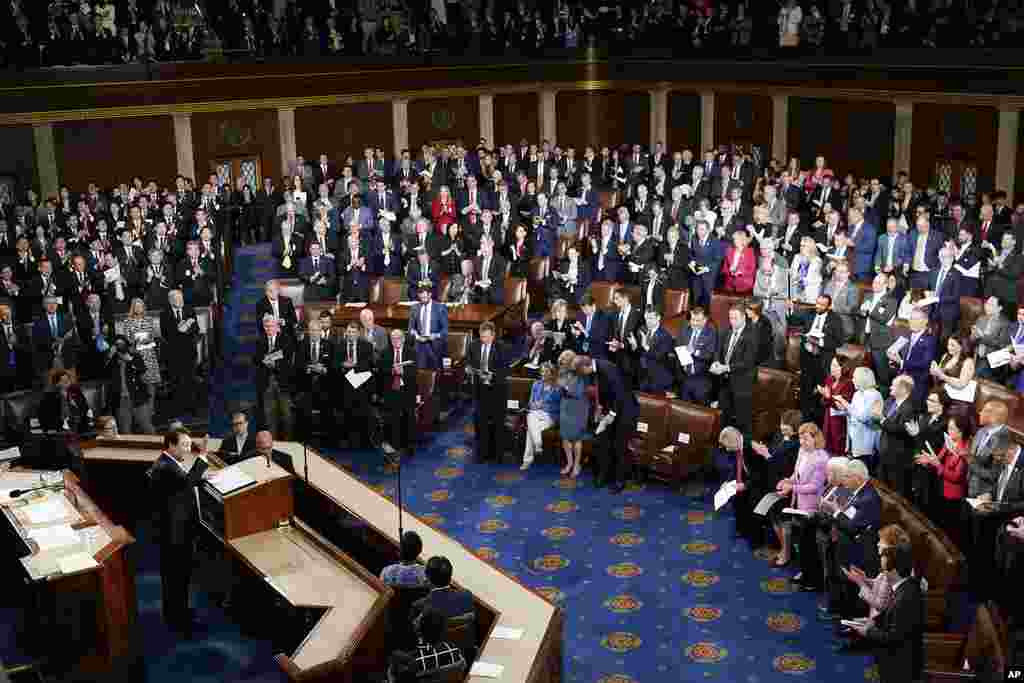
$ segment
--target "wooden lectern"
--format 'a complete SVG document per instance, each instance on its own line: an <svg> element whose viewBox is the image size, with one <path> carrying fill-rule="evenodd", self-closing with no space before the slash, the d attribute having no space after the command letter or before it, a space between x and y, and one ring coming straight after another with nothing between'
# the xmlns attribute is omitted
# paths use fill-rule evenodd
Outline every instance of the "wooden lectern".
<svg viewBox="0 0 1024 683"><path fill-rule="evenodd" d="M294 513L294 500L291 481L294 476L273 462L260 457L253 457L238 463L232 467L253 482L223 495L209 480L199 489L199 508L201 523L224 542L270 530L290 521Z"/></svg>

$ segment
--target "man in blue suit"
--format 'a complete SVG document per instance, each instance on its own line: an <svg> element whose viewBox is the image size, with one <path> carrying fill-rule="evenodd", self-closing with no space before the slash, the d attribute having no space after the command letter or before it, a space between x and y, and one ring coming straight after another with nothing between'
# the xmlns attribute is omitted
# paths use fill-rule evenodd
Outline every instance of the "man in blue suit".
<svg viewBox="0 0 1024 683"><path fill-rule="evenodd" d="M53 366L58 348L61 352L64 368L75 368L77 363L78 347L77 340L70 333L75 330L74 326L59 309L59 298L47 295L43 300L44 311L42 316L32 324L32 341L35 351L35 371L46 381L48 372Z"/></svg>
<svg viewBox="0 0 1024 683"><path fill-rule="evenodd" d="M607 316L598 309L592 295L588 292L581 299L581 311L570 330L576 339L576 346L583 354L589 354L596 358L607 359L608 355L607 343L610 338L610 322Z"/></svg>
<svg viewBox="0 0 1024 683"><path fill-rule="evenodd" d="M944 236L938 232L932 231L929 220L922 216L917 219L915 230L910 231L907 254L907 262L904 266L904 271L909 277L909 287L927 290L932 271L938 267L939 260L938 253L944 242Z"/></svg>
<svg viewBox="0 0 1024 683"><path fill-rule="evenodd" d="M302 259L299 265L299 278L305 284L304 299L318 301L333 299L336 293L336 272L334 259L325 257L321 252L321 246L319 242L311 242L309 249L309 257Z"/></svg>
<svg viewBox="0 0 1024 683"><path fill-rule="evenodd" d="M673 342L671 335L661 327L661 312L654 308L649 308L645 314L645 326L637 334L637 350L640 356L639 365L639 391L659 394L671 389L674 383L672 370Z"/></svg>
<svg viewBox="0 0 1024 683"><path fill-rule="evenodd" d="M613 223L609 220L603 220L601 227L601 235L600 239L595 238L591 239L591 248L594 254L593 261L593 275L592 279L596 281L613 282L621 281L623 268L623 261L617 249L618 243L613 234L614 228Z"/></svg>
<svg viewBox="0 0 1024 683"><path fill-rule="evenodd" d="M865 222L863 214L858 208L851 208L848 212L848 220L847 239L852 243L854 252L853 267L854 279L863 281L873 276L873 261L877 240L877 232L875 226Z"/></svg>
<svg viewBox="0 0 1024 683"><path fill-rule="evenodd" d="M712 383L708 370L717 353L718 339L717 331L713 326L709 325L706 310L699 305L690 309L690 323L684 326L676 342L676 347L685 346L693 362L685 366L681 365L676 357L677 379L680 387L679 398L685 401L696 403L706 403L711 392Z"/></svg>
<svg viewBox="0 0 1024 683"><path fill-rule="evenodd" d="M725 256L721 241L716 237L710 235L711 227L705 220L698 220L696 234L693 238L690 247L691 260L690 269L693 275L691 279L692 295L691 300L695 305L707 308L710 304L712 293Z"/></svg>
<svg viewBox="0 0 1024 683"><path fill-rule="evenodd" d="M556 233L559 219L557 213L549 206L547 196L542 193L537 195L537 207L531 212L534 248L534 255L545 258L551 256L555 249Z"/></svg>
<svg viewBox="0 0 1024 683"><path fill-rule="evenodd" d="M433 296L431 286L424 284L418 288L419 303L411 308L408 331L416 343L417 367L427 369L439 369L447 346L448 326L448 312L446 306L432 300Z"/></svg>
<svg viewBox="0 0 1024 683"><path fill-rule="evenodd" d="M371 178L368 202L370 210L374 218L379 220L383 216L394 222L396 218L399 207L399 198L390 190L382 177Z"/></svg>
<svg viewBox="0 0 1024 683"><path fill-rule="evenodd" d="M887 354L891 363L897 367L900 373L910 376L915 381L911 396L911 402L918 409L922 409L929 385L930 364L936 359L937 340L928 331L928 313L916 307L911 313L908 323L911 330L911 335L907 343L896 353Z"/></svg>
<svg viewBox="0 0 1024 683"><path fill-rule="evenodd" d="M633 241L633 225L630 221L630 217L629 210L624 206L620 206L617 212L616 220L612 234L617 243L621 245L630 245Z"/></svg>
<svg viewBox="0 0 1024 683"><path fill-rule="evenodd" d="M627 440L635 432L639 410L639 405L635 393L629 390L619 368L609 361L595 360L588 355L577 356L574 366L576 373L582 376L594 375L597 383L599 405L597 414L600 418L596 430L596 461L597 465L595 485L599 488L608 484L612 493L617 494L624 490L628 464L625 457Z"/></svg>
<svg viewBox="0 0 1024 683"><path fill-rule="evenodd" d="M878 237L874 260L874 268L876 273L897 273L902 274L906 270L904 266L909 265L909 257L908 253L909 243L907 236L899 231L899 219L891 218L886 221L886 231Z"/></svg>
<svg viewBox="0 0 1024 683"><path fill-rule="evenodd" d="M934 292L939 302L931 307L930 320L941 324L941 338L945 339L955 332L959 321L960 313L961 280L963 276L955 267L955 251L948 247L944 247L939 252L940 264L929 284L929 290Z"/></svg>
<svg viewBox="0 0 1024 683"><path fill-rule="evenodd" d="M420 287L426 282L430 283L434 298L439 294L440 274L440 268L432 262L430 253L426 248L416 247L416 261L410 263L407 271L408 299L416 298Z"/></svg>

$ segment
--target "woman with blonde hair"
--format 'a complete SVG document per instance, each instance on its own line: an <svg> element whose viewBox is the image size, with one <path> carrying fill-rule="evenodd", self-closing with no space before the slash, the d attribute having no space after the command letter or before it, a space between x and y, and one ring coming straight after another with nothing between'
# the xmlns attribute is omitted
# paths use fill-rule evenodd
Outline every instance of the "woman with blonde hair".
<svg viewBox="0 0 1024 683"><path fill-rule="evenodd" d="M590 414L590 399L587 395L587 382L574 371L573 366L577 354L570 350L565 350L559 355L558 364L560 369L559 382L562 392L559 421L560 434L563 448L567 461L561 470L561 475L568 475L574 479L579 476L582 466L582 447Z"/></svg>
<svg viewBox="0 0 1024 683"><path fill-rule="evenodd" d="M774 564L779 567L784 566L789 563L791 556L792 527L794 522L793 515L781 512L785 508L793 508L809 513L817 510L820 497L826 482L828 454L825 450L825 436L817 425L811 422L805 422L798 428L799 448L795 466L791 475L779 481L775 491L783 496L770 510L769 514L781 547L780 553Z"/></svg>
<svg viewBox="0 0 1024 683"><path fill-rule="evenodd" d="M532 465L536 453L543 452L543 432L549 428L556 425L560 415L561 390L557 381L558 375L554 365L546 362L541 368L541 379L533 382L526 420L527 429L524 454L521 469L526 470Z"/></svg>
<svg viewBox="0 0 1024 683"><path fill-rule="evenodd" d="M139 433L154 434L153 418L155 403L156 387L161 381L158 352L156 342L156 324L153 319L146 316L146 309L143 300L139 298L132 298L128 315L123 322L123 333L131 345L133 350L141 356L145 364L145 372L142 378L146 393L145 401L136 411ZM127 428L124 424L121 428Z"/></svg>
<svg viewBox="0 0 1024 683"><path fill-rule="evenodd" d="M858 367L853 370L852 378L854 390L852 398L848 399L844 396L834 396L833 401L838 408L846 412L847 422L846 438L848 451L853 458L872 462L880 437L880 426L874 416L876 404L882 403L882 397L877 388L874 372L868 367Z"/></svg>

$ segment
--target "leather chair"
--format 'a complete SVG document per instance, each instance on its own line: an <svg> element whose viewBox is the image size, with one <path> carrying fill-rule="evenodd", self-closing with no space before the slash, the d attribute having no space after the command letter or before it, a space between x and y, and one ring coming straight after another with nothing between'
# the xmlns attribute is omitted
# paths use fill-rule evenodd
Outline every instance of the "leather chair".
<svg viewBox="0 0 1024 683"><path fill-rule="evenodd" d="M763 367L759 367L753 397L753 436L755 440L767 443L772 435L778 430L782 412L795 405L795 393L797 385L797 376L791 372Z"/></svg>
<svg viewBox="0 0 1024 683"><path fill-rule="evenodd" d="M719 410L702 405L677 400L669 401L668 422L666 441L654 452L655 472L664 472L664 465L659 464L666 458L670 461L673 483L680 488L684 480L694 472L707 469L711 463L711 451L716 443L720 430L721 414ZM670 444L674 446L671 454L663 453L662 449ZM689 443L683 443L687 438L679 435L688 435Z"/></svg>
<svg viewBox="0 0 1024 683"><path fill-rule="evenodd" d="M504 302L508 308L503 316L502 327L506 336L519 336L525 334L528 322L529 304L528 281L523 278L506 277L504 281Z"/></svg>
<svg viewBox="0 0 1024 683"><path fill-rule="evenodd" d="M446 275L441 278L439 285L439 297L438 301L443 302L448 302L451 285L451 278Z"/></svg>
<svg viewBox="0 0 1024 683"><path fill-rule="evenodd" d="M509 376L507 382L508 387L506 411L504 420L506 432L510 437L509 445L515 457L521 459L523 453L525 441L526 417L533 381L533 377Z"/></svg>
<svg viewBox="0 0 1024 683"><path fill-rule="evenodd" d="M729 317L728 313L731 307L735 304L741 304L749 298L715 292L711 298L709 315L711 320L720 331L729 327Z"/></svg>
<svg viewBox="0 0 1024 683"><path fill-rule="evenodd" d="M683 315L689 310L689 290L666 289L664 293L664 305L663 318L669 318Z"/></svg>
<svg viewBox="0 0 1024 683"><path fill-rule="evenodd" d="M546 308L546 284L551 268L551 262L550 258L544 257L534 257L529 260L527 276L529 298L528 299L530 307L535 310L540 310Z"/></svg>
<svg viewBox="0 0 1024 683"><path fill-rule="evenodd" d="M966 562L964 556L943 530L939 529L907 500L887 487L883 482L871 480L882 499L881 525L898 524L909 534L912 543L915 571L928 580L928 590L925 597L927 631L942 631L946 629L947 602L949 594L960 586Z"/></svg>
<svg viewBox="0 0 1024 683"><path fill-rule="evenodd" d="M436 424L438 413L438 403L436 392L437 372L433 370L417 369L417 378L418 404L416 408L416 424L419 431L428 431Z"/></svg>
<svg viewBox="0 0 1024 683"><path fill-rule="evenodd" d="M855 344L848 343L840 347L836 351L836 355L840 357L848 363L851 370L855 368L863 366L870 367L870 356L866 351L865 347Z"/></svg>
<svg viewBox="0 0 1024 683"><path fill-rule="evenodd" d="M4 408L3 412L6 418L6 426L9 434L23 437L29 429L30 421L38 416L38 409L43 397L42 392L33 390L24 390L3 395Z"/></svg>
<svg viewBox="0 0 1024 683"><path fill-rule="evenodd" d="M368 303L380 303L382 286L382 277L371 277L369 280L369 286Z"/></svg>
<svg viewBox="0 0 1024 683"><path fill-rule="evenodd" d="M1006 404L1008 411L1008 421L1020 422L1019 416L1021 411L1021 394L996 383L986 380L978 380L975 401L975 407L978 412L989 400L999 400Z"/></svg>
<svg viewBox="0 0 1024 683"><path fill-rule="evenodd" d="M960 333L968 337L975 322L984 314L984 299L973 297L960 297Z"/></svg>
<svg viewBox="0 0 1024 683"><path fill-rule="evenodd" d="M685 314L670 318L663 318L662 323L662 328L666 330L671 335L674 340L678 338L684 325L688 322L688 318Z"/></svg>
<svg viewBox="0 0 1024 683"><path fill-rule="evenodd" d="M407 283L405 279L398 277L384 277L380 279L380 299L379 303L385 305L391 305L396 304L405 299Z"/></svg>
<svg viewBox="0 0 1024 683"><path fill-rule="evenodd" d="M653 444L665 444L668 419L668 400L661 396L644 393L637 393L637 399L640 407L636 430L627 441L627 454L634 466L646 469L651 467Z"/></svg>
<svg viewBox="0 0 1024 683"><path fill-rule="evenodd" d="M596 281L591 283L589 289L596 306L600 309L605 310L609 310L613 308L612 299L614 292L620 285L614 282Z"/></svg>
<svg viewBox="0 0 1024 683"><path fill-rule="evenodd" d="M790 328L787 333L785 352L785 369L795 374L799 375L800 371L800 351L802 340L800 333Z"/></svg>
<svg viewBox="0 0 1024 683"><path fill-rule="evenodd" d="M977 607L975 618L968 633L924 633L925 681L1001 681L1010 679L1005 677L1011 645L1008 626L999 611L992 606L983 604Z"/></svg>

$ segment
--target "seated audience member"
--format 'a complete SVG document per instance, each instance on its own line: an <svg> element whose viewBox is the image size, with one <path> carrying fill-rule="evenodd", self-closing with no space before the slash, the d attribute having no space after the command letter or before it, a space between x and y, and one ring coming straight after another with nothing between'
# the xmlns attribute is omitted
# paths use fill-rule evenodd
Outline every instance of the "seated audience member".
<svg viewBox="0 0 1024 683"><path fill-rule="evenodd" d="M991 379L1000 379L1006 376L1006 368L998 368L994 370L989 367L987 358L989 353L1011 346L1012 332L1019 336L1019 344L1024 344L1024 323L1018 322L1011 326L1004 314L1001 302L996 297L990 297L984 301L984 313L972 325L970 333L970 340L975 344L976 360L976 375L980 378Z"/></svg>
<svg viewBox="0 0 1024 683"><path fill-rule="evenodd" d="M874 652L879 672L879 680L883 683L896 683L920 680L923 670L923 636L925 625L924 612L925 608L921 581L912 575L913 557L911 544L901 544L884 550L880 555L881 571L895 574L896 578L892 587L892 596L888 605L873 622L864 622L853 627L854 631L866 640Z"/></svg>
<svg viewBox="0 0 1024 683"><path fill-rule="evenodd" d="M828 374L823 384L815 388L823 405L823 430L826 441L826 450L831 454L839 456L848 452L848 415L836 399L842 398L846 404L853 399L854 387L849 362L836 355L831 360Z"/></svg>
<svg viewBox="0 0 1024 683"><path fill-rule="evenodd" d="M639 355L638 387L640 391L657 394L669 391L673 385L673 341L671 336L661 325L661 312L652 308L645 313L645 325L637 331L637 346L636 350Z"/></svg>
<svg viewBox="0 0 1024 683"><path fill-rule="evenodd" d="M932 449L918 452L915 458L915 463L933 469L941 482L941 501L922 501L919 508L933 519L938 527L943 529L962 548L962 534L959 533L967 484L969 465L969 446L973 431L970 418L963 414L950 415L946 425L944 444L937 452Z"/></svg>
<svg viewBox="0 0 1024 683"><path fill-rule="evenodd" d="M426 562L425 573L431 592L424 598L416 602L413 607L414 612L424 613L429 610L436 611L448 619L471 614L475 615L475 608L472 595L467 591L452 586L453 568L451 562L445 556L433 556Z"/></svg>
<svg viewBox="0 0 1024 683"><path fill-rule="evenodd" d="M442 358L446 352L448 333L448 311L446 306L434 301L432 287L424 283L418 287L418 303L411 307L410 312L408 331L415 344L417 367L427 369L440 369L442 362Z"/></svg>
<svg viewBox="0 0 1024 683"><path fill-rule="evenodd" d="M399 588L422 588L428 586L425 567L417 561L423 549L422 538L414 531L405 531L400 542L400 559L399 563L388 565L381 571L380 579L387 585Z"/></svg>
<svg viewBox="0 0 1024 683"><path fill-rule="evenodd" d="M891 602L893 586L895 582L893 572L879 571L874 578L869 578L862 568L854 566L842 569L846 579L854 584L858 591L858 596L868 607L867 620L873 624ZM878 549L879 557L885 551L898 545L911 543L909 535L899 525L891 524L882 528L878 534ZM842 642L845 650L852 647L852 641ZM842 632L847 635L851 634L848 627L844 626ZM863 644L862 638L856 641Z"/></svg>
<svg viewBox="0 0 1024 683"><path fill-rule="evenodd" d="M558 377L555 365L546 362L541 368L541 378L533 382L526 418L525 446L521 469L528 470L535 458L535 454L543 452L543 432L551 427L556 426L560 413L561 390L557 382Z"/></svg>
<svg viewBox="0 0 1024 683"><path fill-rule="evenodd" d="M419 681L438 681L441 677L453 672L465 672L467 664L464 655L458 647L443 640L448 618L437 609L427 609L421 615L415 627L419 635L414 650L398 650L392 653L389 664L387 683L415 683Z"/></svg>
<svg viewBox="0 0 1024 683"><path fill-rule="evenodd" d="M235 464L250 456L255 450L255 439L249 432L249 423L248 416L242 412L235 412L231 417L231 434L222 440L221 447L217 454L220 459L229 465Z"/></svg>
<svg viewBox="0 0 1024 683"><path fill-rule="evenodd" d="M718 337L716 329L708 323L706 311L703 307L697 306L690 309L690 322L685 325L675 343L676 348L686 346L689 361L686 365L682 365L676 353L676 369L679 398L685 401L696 403L705 403L711 394L712 386L712 379L708 372L718 353Z"/></svg>
<svg viewBox="0 0 1024 683"><path fill-rule="evenodd" d="M767 444L755 441L745 452L746 483L745 490L736 494L733 501L736 514L737 532L750 540L752 547L756 548L763 545L764 518L754 514L753 510L764 496L775 491L780 480L793 471L799 447L797 432L801 422L800 411L788 410L781 415L779 430Z"/></svg>
<svg viewBox="0 0 1024 683"><path fill-rule="evenodd" d="M828 456L824 449L824 436L816 424L805 422L798 428L799 449L793 471L777 483L776 492L784 496L769 510L769 517L779 542L781 549L774 566L784 566L789 563L792 553L792 541L795 535L793 526L800 523L797 516L781 511L790 507L808 512L816 510L825 485Z"/></svg>
<svg viewBox="0 0 1024 683"><path fill-rule="evenodd" d="M842 395L832 397L837 409L846 413L846 423L848 450L851 457L873 464L880 434L879 424L875 416L882 404L882 398L876 386L874 374L868 367L858 367L851 373L854 392L851 398Z"/></svg>
<svg viewBox="0 0 1024 683"><path fill-rule="evenodd" d="M75 381L74 375L70 370L56 369L49 374L49 387L44 393L38 409L40 427L45 431L50 432L62 431L80 434L89 431L92 427L93 412L89 405L81 388Z"/></svg>
<svg viewBox="0 0 1024 683"><path fill-rule="evenodd" d="M900 373L909 376L913 381L912 403L916 408L922 406L929 387L929 374L936 355L937 339L929 332L927 313L920 309L913 309L908 322L911 332L908 342L898 351L886 352L891 366L898 369Z"/></svg>

